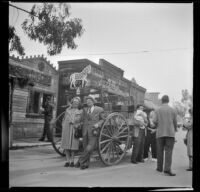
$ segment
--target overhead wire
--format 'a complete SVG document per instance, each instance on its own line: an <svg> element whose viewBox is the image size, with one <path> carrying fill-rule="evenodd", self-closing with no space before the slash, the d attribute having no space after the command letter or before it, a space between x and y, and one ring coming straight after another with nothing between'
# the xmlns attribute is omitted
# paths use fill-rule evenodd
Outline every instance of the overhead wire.
<svg viewBox="0 0 200 192"><path fill-rule="evenodd" d="M12 20L11 18L10 22L13 23L14 23L15 11L16 9L13 8Z"/></svg>
<svg viewBox="0 0 200 192"><path fill-rule="evenodd" d="M75 54L59 55L59 57L62 56L78 56L82 55L80 56L85 55L112 55L119 54L117 55L126 54L136 54L145 53L160 52L176 51L177 50L188 50L188 49L192 50L192 48L173 48L171 49L167 49L151 50L146 50L136 51L120 52L103 53L87 53Z"/></svg>
<svg viewBox="0 0 200 192"><path fill-rule="evenodd" d="M13 7L17 9L25 12L31 15L39 18L40 17L26 10L19 7L13 5L9 3L9 6Z"/></svg>
<svg viewBox="0 0 200 192"><path fill-rule="evenodd" d="M17 8L17 17L14 23L13 27L14 27L17 21L19 16L19 12Z"/></svg>

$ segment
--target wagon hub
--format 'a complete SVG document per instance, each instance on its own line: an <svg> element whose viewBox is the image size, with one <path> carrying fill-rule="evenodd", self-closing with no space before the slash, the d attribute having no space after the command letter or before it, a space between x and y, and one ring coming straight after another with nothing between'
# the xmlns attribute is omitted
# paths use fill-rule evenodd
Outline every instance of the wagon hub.
<svg viewBox="0 0 200 192"><path fill-rule="evenodd" d="M112 136L112 140L114 141L118 141L118 138L116 136Z"/></svg>

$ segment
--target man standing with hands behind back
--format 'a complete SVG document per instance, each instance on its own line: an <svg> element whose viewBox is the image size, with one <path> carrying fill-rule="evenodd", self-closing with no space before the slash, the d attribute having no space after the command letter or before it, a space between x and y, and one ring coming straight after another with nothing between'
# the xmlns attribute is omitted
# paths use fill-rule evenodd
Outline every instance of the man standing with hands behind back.
<svg viewBox="0 0 200 192"><path fill-rule="evenodd" d="M172 158L172 154L175 140L175 133L177 130L177 115L174 109L168 105L169 101L169 97L166 95L164 95L161 100L162 100L162 106L155 110L155 115L153 120L156 125L157 129L156 133L157 145L157 171L162 172L163 170L163 158L165 152L164 174L170 176L175 176L176 174L171 171Z"/></svg>

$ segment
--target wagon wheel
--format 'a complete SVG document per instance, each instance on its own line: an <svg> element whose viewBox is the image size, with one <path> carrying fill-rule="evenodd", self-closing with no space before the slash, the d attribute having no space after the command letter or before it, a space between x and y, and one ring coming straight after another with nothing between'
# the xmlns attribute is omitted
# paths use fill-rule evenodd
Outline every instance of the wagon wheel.
<svg viewBox="0 0 200 192"><path fill-rule="evenodd" d="M56 152L62 156L65 156L64 149L61 148L61 144L62 130L62 120L64 116L65 112L62 112L56 119L53 123L52 126L52 145Z"/></svg>
<svg viewBox="0 0 200 192"><path fill-rule="evenodd" d="M104 164L109 165L111 165L119 163L122 159L126 153L127 147L128 146L130 137L129 136L129 127L127 122L124 116L119 113L111 113L106 119L101 128L100 134L98 140L98 150L100 158Z"/></svg>

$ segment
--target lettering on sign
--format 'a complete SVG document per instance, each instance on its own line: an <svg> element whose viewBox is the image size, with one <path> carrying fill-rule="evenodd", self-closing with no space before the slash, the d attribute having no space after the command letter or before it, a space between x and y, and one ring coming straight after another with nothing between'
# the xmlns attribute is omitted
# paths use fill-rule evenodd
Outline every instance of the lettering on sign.
<svg viewBox="0 0 200 192"><path fill-rule="evenodd" d="M15 76L18 77L28 78L32 80L37 83L49 86L51 85L51 76L37 72L36 71L25 68L23 68L19 66L17 66L9 65L9 72L10 74Z"/></svg>

